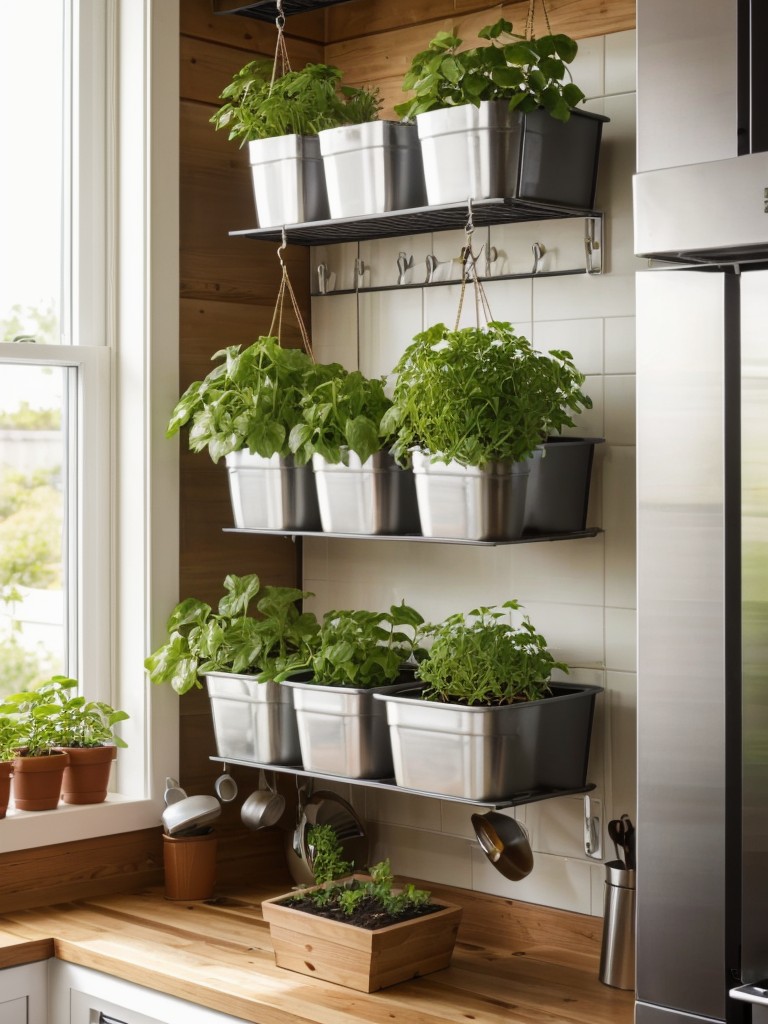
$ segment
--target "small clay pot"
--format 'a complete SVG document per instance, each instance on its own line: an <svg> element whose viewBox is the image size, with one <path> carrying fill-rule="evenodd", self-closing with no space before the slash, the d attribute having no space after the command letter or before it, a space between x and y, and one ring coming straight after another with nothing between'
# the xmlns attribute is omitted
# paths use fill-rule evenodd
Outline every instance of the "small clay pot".
<svg viewBox="0 0 768 1024"><path fill-rule="evenodd" d="M213 897L216 880L217 834L211 829L197 835L175 836L163 834L163 854L165 877L165 895L167 899L182 901L204 900Z"/></svg>
<svg viewBox="0 0 768 1024"><path fill-rule="evenodd" d="M55 748L45 755L32 757L24 755L22 750L13 761L14 780L13 785L15 807L20 810L31 811L49 810L57 808L60 798L63 774L69 760L69 754L63 750Z"/></svg>
<svg viewBox="0 0 768 1024"><path fill-rule="evenodd" d="M62 799L66 804L89 804L102 802L106 799L112 763L117 755L117 747L113 745L102 745L94 747L70 747L64 748L69 755L69 763L64 772L62 786Z"/></svg>

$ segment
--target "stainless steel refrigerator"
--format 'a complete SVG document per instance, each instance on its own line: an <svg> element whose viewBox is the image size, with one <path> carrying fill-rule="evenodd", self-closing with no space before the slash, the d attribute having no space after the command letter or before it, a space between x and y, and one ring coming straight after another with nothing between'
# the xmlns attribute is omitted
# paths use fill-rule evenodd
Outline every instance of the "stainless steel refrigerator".
<svg viewBox="0 0 768 1024"><path fill-rule="evenodd" d="M634 180L636 253L651 258L649 269L637 275L638 637L637 1024L690 1024L697 1021L768 1022L768 939L768 151L768 2L752 0L638 0L638 172Z"/></svg>

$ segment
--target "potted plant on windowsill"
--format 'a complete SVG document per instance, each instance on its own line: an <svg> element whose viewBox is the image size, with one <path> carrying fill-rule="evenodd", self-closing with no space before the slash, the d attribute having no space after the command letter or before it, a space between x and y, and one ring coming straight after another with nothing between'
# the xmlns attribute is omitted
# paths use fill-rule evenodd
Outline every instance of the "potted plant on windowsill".
<svg viewBox="0 0 768 1024"><path fill-rule="evenodd" d="M414 609L403 602L386 612L359 610L328 611L323 618L316 644L309 658L307 673L285 680L293 692L303 766L306 770L352 778L386 778L392 775L392 758L383 707L373 702L374 693L396 693L413 682L413 669L405 666L425 655L420 645L423 617Z"/></svg>
<svg viewBox="0 0 768 1024"><path fill-rule="evenodd" d="M512 33L513 25L503 18L478 33L487 44L460 51L462 40L449 32L439 32L425 50L415 55L402 88L414 92L414 97L394 108L402 118L416 120L422 151L429 204L441 204L473 199L508 197L588 209L593 206L599 149L605 116L575 109L584 99L583 91L570 80L569 65L577 54L577 42L564 34L549 34L540 38Z"/></svg>
<svg viewBox="0 0 768 1024"><path fill-rule="evenodd" d="M58 706L58 712L53 720L56 732L56 745L68 753L69 761L62 779L62 798L65 803L76 804L100 803L106 799L112 763L116 757L118 748L124 748L128 745L115 732L115 726L129 718L125 711L115 709L105 702L88 700L77 692L77 680L65 677L55 677L48 693Z"/></svg>
<svg viewBox="0 0 768 1024"><path fill-rule="evenodd" d="M5 818L10 798L10 785L13 772L13 763L21 739L17 721L11 716L0 713L0 819Z"/></svg>
<svg viewBox="0 0 768 1024"><path fill-rule="evenodd" d="M313 869L316 885L262 902L262 913L269 926L277 966L369 993L449 966L462 914L461 908L435 899L412 884L396 888L388 860L372 865L368 874L348 876L354 865L344 860L338 836L330 825L316 825L310 830L309 839L315 850Z"/></svg>
<svg viewBox="0 0 768 1024"><path fill-rule="evenodd" d="M394 436L393 454L400 464L413 463L422 533L427 536L482 540L515 540L525 529L527 478L549 436L574 425L571 414L591 407L591 401L581 390L585 377L576 368L568 351L554 350L542 355L507 322L491 321L483 328L450 329L439 323L416 335L395 368L396 379L392 406L384 415L381 430Z"/></svg>
<svg viewBox="0 0 768 1024"><path fill-rule="evenodd" d="M229 129L229 139L239 138L242 144L248 143L259 226L266 227L326 219L329 213L323 165L317 132L347 124L358 124L374 120L380 107L377 89L341 87L342 72L338 68L322 64L308 64L302 69L275 76L273 62L260 58L250 62L237 72L219 98L226 101L210 120L219 129Z"/></svg>
<svg viewBox="0 0 768 1024"><path fill-rule="evenodd" d="M386 706L397 784L407 788L487 802L536 791L577 789L585 785L594 703L601 687L550 681L553 670L568 672L567 666L552 656L544 639L525 616L516 627L507 616L521 607L512 599L498 608L481 607L467 614L455 613L438 625L424 627L432 643L427 657L418 665L417 677L424 685L419 690L378 697Z"/></svg>
<svg viewBox="0 0 768 1024"><path fill-rule="evenodd" d="M59 681L55 677L33 691L24 691L8 696L0 709L0 713L14 716L18 729L18 744L13 763L14 789L14 804L19 811L38 811L55 809L59 805L64 771L69 762L69 754L58 746L59 735L56 720L60 707L55 695Z"/></svg>
<svg viewBox="0 0 768 1024"><path fill-rule="evenodd" d="M171 438L184 426L190 423L189 446L195 453L207 449L214 462L226 458L235 525L241 529L320 530L320 520L314 478L308 458L294 457L288 442L292 430L302 419L302 401L324 381L346 373L339 364L317 364L302 350L282 347L275 337L263 336L242 351L239 345L220 350L211 357L219 363L202 381L195 381L185 390L174 409L166 433Z"/></svg>
<svg viewBox="0 0 768 1024"><path fill-rule="evenodd" d="M372 534L416 533L419 529L414 480L410 470L399 467L388 450L392 438L380 434L380 423L392 404L384 390L384 379L368 379L358 371L342 371L318 383L301 401L301 419L289 434L289 446L295 458L302 462L312 461L323 531L331 533Z"/></svg>
<svg viewBox="0 0 768 1024"><path fill-rule="evenodd" d="M218 756L261 763L296 764L300 757L296 719L290 692L279 684L286 676L307 666L320 627L313 614L300 611L300 602L311 594L293 588L265 587L262 592L258 576L229 576L224 581L225 592L215 613L209 604L194 598L185 599L174 609L167 623L168 640L144 661L152 683L169 683L179 695L201 685L200 678L204 676L211 704ZM255 614L249 614L250 605L255 602Z"/></svg>

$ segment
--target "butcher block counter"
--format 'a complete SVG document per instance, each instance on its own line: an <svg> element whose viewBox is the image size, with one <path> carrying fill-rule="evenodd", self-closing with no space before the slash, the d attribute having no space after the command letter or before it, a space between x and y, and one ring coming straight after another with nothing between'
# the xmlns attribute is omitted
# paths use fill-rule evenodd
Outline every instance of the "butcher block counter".
<svg viewBox="0 0 768 1024"><path fill-rule="evenodd" d="M353 1024L362 1020L376 1024L464 1024L632 1024L634 994L609 988L597 981L601 919L565 913L460 890L431 886L434 895L464 905L464 916L451 968L368 995L277 968L274 963L268 928L261 916L260 902L278 891L238 886L207 902L169 902L160 889L88 899L61 905L0 915L0 969L57 957L257 1024Z"/></svg>

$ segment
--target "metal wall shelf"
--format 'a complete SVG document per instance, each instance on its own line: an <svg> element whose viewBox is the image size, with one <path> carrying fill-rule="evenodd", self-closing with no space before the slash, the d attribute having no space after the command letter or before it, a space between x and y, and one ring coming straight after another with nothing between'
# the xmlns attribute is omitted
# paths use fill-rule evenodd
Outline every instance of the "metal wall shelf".
<svg viewBox="0 0 768 1024"><path fill-rule="evenodd" d="M570 540L594 537L603 532L601 528L594 527L572 532L553 534L530 534L514 540L491 540L487 541L437 537L426 537L420 534L370 534L332 533L321 531L276 530L227 527L224 532L232 533L292 537L314 537L318 538L373 541L394 541L489 547Z"/></svg>
<svg viewBox="0 0 768 1024"><path fill-rule="evenodd" d="M459 803L467 805L491 808L502 808L518 806L564 796L577 795L590 792L596 788L595 784L587 784L582 787L571 789L541 789L515 794L493 802L483 801L408 788L398 786L394 779L359 779L307 771L300 766L287 766L212 756L209 760L226 765L233 765L293 775L300 777L310 777L316 780L362 786Z"/></svg>
<svg viewBox="0 0 768 1024"><path fill-rule="evenodd" d="M468 217L468 205L465 201L460 203L416 208L351 218L340 218L281 226L230 231L230 236L282 242L284 232L286 242L304 245L320 245L465 228ZM592 222L592 237L601 230L602 214L597 211L511 198L474 199L470 205L474 227L539 220L586 218ZM593 247L599 250L599 243Z"/></svg>
<svg viewBox="0 0 768 1024"><path fill-rule="evenodd" d="M256 0L256 2L245 3L241 0L213 0L212 6L215 14L236 14L274 23L278 14L276 0ZM296 14L307 13L342 3L349 2L349 0L284 0L282 5L285 18Z"/></svg>

